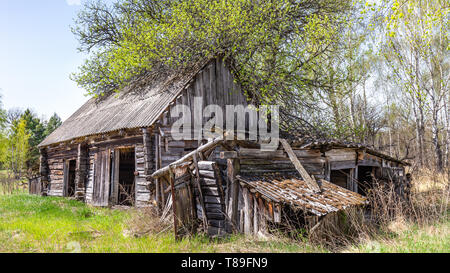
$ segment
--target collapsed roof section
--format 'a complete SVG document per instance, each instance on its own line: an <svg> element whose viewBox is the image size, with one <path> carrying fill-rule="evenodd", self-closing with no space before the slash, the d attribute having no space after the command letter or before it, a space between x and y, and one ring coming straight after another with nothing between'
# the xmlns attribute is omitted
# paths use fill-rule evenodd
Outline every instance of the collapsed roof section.
<svg viewBox="0 0 450 273"><path fill-rule="evenodd" d="M320 180L321 192L315 193L303 179L296 175L292 174L289 175L277 173L267 173L267 174L252 176L247 175L243 176L237 176L238 180L248 187L259 193L266 198L276 203L290 206L294 209L300 209L307 213L319 216L323 216L330 213L346 209L352 206L364 205L367 199L356 193L336 185L324 180Z"/></svg>

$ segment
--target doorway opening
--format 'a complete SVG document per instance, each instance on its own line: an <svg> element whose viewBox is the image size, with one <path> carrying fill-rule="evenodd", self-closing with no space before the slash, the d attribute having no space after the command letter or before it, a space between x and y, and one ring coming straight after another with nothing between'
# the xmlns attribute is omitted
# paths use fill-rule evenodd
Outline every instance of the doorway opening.
<svg viewBox="0 0 450 273"><path fill-rule="evenodd" d="M76 166L76 160L69 160L67 164L66 162L66 167L68 167L67 178L67 187L66 196L70 197L74 197L75 195L75 186Z"/></svg>
<svg viewBox="0 0 450 273"><path fill-rule="evenodd" d="M130 148L124 148L119 150L119 157L118 189L118 205L132 206L134 204L135 196L135 178L134 174L135 168L135 152L134 147Z"/></svg>
<svg viewBox="0 0 450 273"><path fill-rule="evenodd" d="M373 167L369 166L358 166L358 193L364 196L367 196L368 191L373 185L373 175L372 177L373 171Z"/></svg>

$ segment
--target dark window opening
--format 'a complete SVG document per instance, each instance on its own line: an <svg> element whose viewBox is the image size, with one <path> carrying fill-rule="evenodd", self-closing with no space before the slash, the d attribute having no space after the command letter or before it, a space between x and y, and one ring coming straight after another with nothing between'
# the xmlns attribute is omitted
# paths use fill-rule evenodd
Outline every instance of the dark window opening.
<svg viewBox="0 0 450 273"><path fill-rule="evenodd" d="M67 180L67 196L70 197L74 197L75 195L75 184L76 164L76 160L70 160L69 163L69 168Z"/></svg>
<svg viewBox="0 0 450 273"><path fill-rule="evenodd" d="M332 170L330 174L330 182L331 182L341 187L346 188L347 188L347 183L350 172L351 169L343 169L341 170Z"/></svg>
<svg viewBox="0 0 450 273"><path fill-rule="evenodd" d="M119 177L118 192L119 193L118 200L118 204L121 205L131 206L134 202L135 192L135 185L134 181L135 177L134 175L135 167L135 153L134 148L128 148L124 149L120 149Z"/></svg>
<svg viewBox="0 0 450 273"><path fill-rule="evenodd" d="M358 193L367 196L368 191L371 187L372 189L373 182L373 178L372 174L373 170L373 167L367 166L358 166Z"/></svg>

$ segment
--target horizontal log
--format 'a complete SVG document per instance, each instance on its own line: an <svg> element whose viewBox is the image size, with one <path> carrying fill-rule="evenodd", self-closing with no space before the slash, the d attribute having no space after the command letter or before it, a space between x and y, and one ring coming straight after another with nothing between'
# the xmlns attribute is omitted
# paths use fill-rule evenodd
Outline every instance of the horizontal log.
<svg viewBox="0 0 450 273"><path fill-rule="evenodd" d="M221 213L213 213L206 211L207 218L213 220L225 220L225 218L224 214L220 212Z"/></svg>
<svg viewBox="0 0 450 273"><path fill-rule="evenodd" d="M334 161L330 162L330 166L331 170L332 170L351 169L356 167L356 161L354 160L350 160L346 161Z"/></svg>
<svg viewBox="0 0 450 273"><path fill-rule="evenodd" d="M216 196L204 196L204 199L205 203L216 204L221 204L221 200L220 197Z"/></svg>
<svg viewBox="0 0 450 273"><path fill-rule="evenodd" d="M204 196L219 196L219 189L218 191L217 187L202 187L202 192ZM198 189L195 189L195 194L198 195Z"/></svg>
<svg viewBox="0 0 450 273"><path fill-rule="evenodd" d="M198 168L201 170L208 170L213 171L213 165L216 163L213 161L199 161L198 164Z"/></svg>
<svg viewBox="0 0 450 273"><path fill-rule="evenodd" d="M211 227L221 228L225 228L225 221L221 220L208 220L208 225L213 226Z"/></svg>
<svg viewBox="0 0 450 273"><path fill-rule="evenodd" d="M239 157L239 154L235 151L223 151L221 152L220 153L220 159L234 159Z"/></svg>

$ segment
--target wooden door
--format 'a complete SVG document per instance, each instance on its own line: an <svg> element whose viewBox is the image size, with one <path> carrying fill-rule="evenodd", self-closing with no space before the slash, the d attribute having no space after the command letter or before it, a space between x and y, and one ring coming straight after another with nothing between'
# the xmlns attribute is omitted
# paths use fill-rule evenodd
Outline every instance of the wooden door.
<svg viewBox="0 0 450 273"><path fill-rule="evenodd" d="M113 153L112 152L111 163L111 187L110 204L114 205L118 203L119 187L119 181L120 153L120 149L115 149Z"/></svg>
<svg viewBox="0 0 450 273"><path fill-rule="evenodd" d="M93 204L96 206L109 206L109 201L110 183L111 161L110 150L104 150L96 153L94 157L95 163L94 161L95 169L94 185L93 194Z"/></svg>
<svg viewBox="0 0 450 273"><path fill-rule="evenodd" d="M70 160L64 160L63 173L63 196L68 196L69 180L69 176Z"/></svg>

